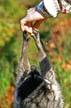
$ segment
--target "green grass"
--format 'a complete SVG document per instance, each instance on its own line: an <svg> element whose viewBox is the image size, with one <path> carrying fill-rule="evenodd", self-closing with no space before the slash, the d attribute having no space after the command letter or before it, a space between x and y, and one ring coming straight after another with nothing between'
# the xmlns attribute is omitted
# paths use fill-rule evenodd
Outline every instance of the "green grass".
<svg viewBox="0 0 71 108"><path fill-rule="evenodd" d="M27 1L17 0L19 1L9 0L0 0L0 16L1 14L0 21L0 102L4 101L4 107L2 108L10 108L5 101L4 98L7 92L8 88L12 82L14 85L15 81L14 76L16 68L17 65L21 56L22 40L22 34L20 28L20 24L19 20L25 15L26 8L24 8L24 5L28 7L34 6L36 2L37 5L37 3L35 0L32 4L32 0L29 4L28 0ZM64 71L62 68L62 64L64 64L69 60L71 60L71 27L68 27L70 28L66 30L68 31L63 31L63 33L60 32L61 28L59 28L59 34L62 40L61 41L57 41L57 45L56 49L54 49L50 52L47 51L48 55L56 73L56 77L60 85L62 92L65 104L65 108L71 108L71 71L67 70L68 71ZM46 40L47 42L51 40L52 38L53 32L53 28L54 30L55 25L63 24L65 20L69 20L70 19L70 15L59 15L59 17L53 20L53 18L51 19L46 19L48 20L43 23L42 22L41 26L39 30L41 31L41 38L44 42L44 44ZM34 66L38 67L38 51L33 39L31 38L29 43L27 51L28 51L28 56L31 64L36 65ZM61 62L58 61L57 56L60 55L62 56L62 58ZM62 47L63 45L63 51L60 51L59 48ZM69 25L65 25L65 27ZM55 30L57 29L56 27ZM58 34L53 34L56 35ZM52 57L51 55L52 53Z"/></svg>
<svg viewBox="0 0 71 108"><path fill-rule="evenodd" d="M27 49L28 55L29 60L31 65L34 64L32 65L38 66L38 51L34 41L33 38L30 38L29 44Z"/></svg>

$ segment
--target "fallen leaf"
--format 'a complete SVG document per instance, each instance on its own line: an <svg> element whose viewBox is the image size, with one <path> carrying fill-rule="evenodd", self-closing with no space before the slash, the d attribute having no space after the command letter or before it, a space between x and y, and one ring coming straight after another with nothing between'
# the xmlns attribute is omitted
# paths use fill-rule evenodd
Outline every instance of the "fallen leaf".
<svg viewBox="0 0 71 108"><path fill-rule="evenodd" d="M70 71L71 69L71 65L69 64L63 64L62 67L63 70L66 71Z"/></svg>
<svg viewBox="0 0 71 108"><path fill-rule="evenodd" d="M68 60L67 63L71 65L71 60Z"/></svg>
<svg viewBox="0 0 71 108"><path fill-rule="evenodd" d="M54 42L50 42L49 45L50 48L52 49L56 48L56 46Z"/></svg>
<svg viewBox="0 0 71 108"><path fill-rule="evenodd" d="M11 85L8 90L8 92L5 97L5 100L8 105L11 105L13 103L14 99L14 93L15 87Z"/></svg>
<svg viewBox="0 0 71 108"><path fill-rule="evenodd" d="M59 55L56 57L58 62L62 62L63 59L61 55Z"/></svg>
<svg viewBox="0 0 71 108"><path fill-rule="evenodd" d="M2 104L0 102L0 108L2 108Z"/></svg>

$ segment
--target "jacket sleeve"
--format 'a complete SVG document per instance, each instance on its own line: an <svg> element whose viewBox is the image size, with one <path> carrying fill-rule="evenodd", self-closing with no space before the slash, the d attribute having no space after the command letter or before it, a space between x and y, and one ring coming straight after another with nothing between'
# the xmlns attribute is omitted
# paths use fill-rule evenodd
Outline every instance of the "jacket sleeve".
<svg viewBox="0 0 71 108"><path fill-rule="evenodd" d="M51 16L46 9L44 5L44 1L42 1L36 6L36 10L44 16L46 17L50 17Z"/></svg>
<svg viewBox="0 0 71 108"><path fill-rule="evenodd" d="M47 17L49 16L56 17L58 13L58 4L57 0L49 0L51 1L47 0L45 0L41 1L37 6L36 9L41 13Z"/></svg>

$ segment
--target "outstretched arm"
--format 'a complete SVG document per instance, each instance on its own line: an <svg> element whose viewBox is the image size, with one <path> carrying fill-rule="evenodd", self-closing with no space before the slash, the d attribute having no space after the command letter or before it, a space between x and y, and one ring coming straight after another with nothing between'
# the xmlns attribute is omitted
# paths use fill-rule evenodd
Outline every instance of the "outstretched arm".
<svg viewBox="0 0 71 108"><path fill-rule="evenodd" d="M29 73L31 68L31 66L29 62L29 60L27 56L27 50L29 38L26 36L28 36L26 32L23 32L23 39L22 52L21 57L18 68L17 73L16 83L17 85L24 74L25 77L25 74Z"/></svg>
<svg viewBox="0 0 71 108"><path fill-rule="evenodd" d="M33 33L34 35L33 36L37 47L39 52L39 62L41 73L42 76L46 76L44 75L50 70L51 66L48 58L45 52L42 44L40 39L39 32L38 30L34 30Z"/></svg>

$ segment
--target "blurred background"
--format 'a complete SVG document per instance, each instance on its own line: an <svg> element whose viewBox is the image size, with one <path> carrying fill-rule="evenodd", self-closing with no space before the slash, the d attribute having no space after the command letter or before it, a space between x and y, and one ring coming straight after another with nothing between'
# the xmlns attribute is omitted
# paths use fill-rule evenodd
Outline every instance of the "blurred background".
<svg viewBox="0 0 71 108"><path fill-rule="evenodd" d="M14 93L15 87L15 80L17 64L18 64L21 55L22 41L22 33L20 29L20 19L23 18L26 13L26 10L34 6L40 2L40 0L30 0L32 1L26 0L0 0L0 108L13 108ZM52 18L48 19L42 23L39 29L40 30L41 38L43 42L46 49L47 54L49 58L56 73L56 77L61 87L62 92L65 104L65 107L63 108L71 108L71 19L70 14L64 15L66 14L59 14L57 18ZM33 40L33 39L30 40L33 41L29 43L28 54L31 64L38 66L37 55L38 57L38 52Z"/></svg>

